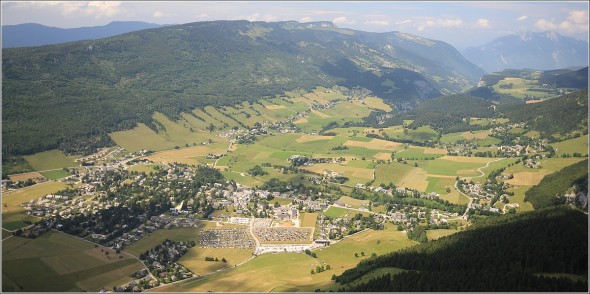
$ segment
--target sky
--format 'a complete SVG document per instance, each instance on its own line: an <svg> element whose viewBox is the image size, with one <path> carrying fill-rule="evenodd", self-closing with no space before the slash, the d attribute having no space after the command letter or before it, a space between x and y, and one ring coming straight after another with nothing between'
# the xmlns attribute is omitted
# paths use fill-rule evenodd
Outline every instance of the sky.
<svg viewBox="0 0 590 294"><path fill-rule="evenodd" d="M501 36L529 31L555 31L563 35L588 41L588 23L589 7L587 1L525 1L521 2L511 1L458 1L454 2L378 1L371 2L363 1L240 1L233 2L215 1L90 1L80 2L40 1L36 2L22 1L1 1L2 25L29 23L38 23L49 26L65 28L104 25L112 21L141 21L160 24L178 24L201 21L221 20L279 21L294 20L302 22L323 21L330 21L339 27L374 32L398 31L447 42L461 50L467 47L481 45Z"/></svg>

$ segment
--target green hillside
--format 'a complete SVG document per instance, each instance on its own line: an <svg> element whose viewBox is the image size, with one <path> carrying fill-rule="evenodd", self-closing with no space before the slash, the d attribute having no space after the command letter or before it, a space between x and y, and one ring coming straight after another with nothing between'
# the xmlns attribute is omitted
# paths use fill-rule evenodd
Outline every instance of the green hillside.
<svg viewBox="0 0 590 294"><path fill-rule="evenodd" d="M106 134L110 132L131 129L141 122L155 131L158 127L151 116L157 111L172 119L179 119L180 113L206 106L234 105L244 101L254 101L266 96L273 97L295 89L310 89L320 86L342 85L350 88L361 85L394 106L411 107L417 102L439 96L441 92L457 92L477 81L482 72L446 43L398 33L381 34L341 29L328 22L311 23L285 22L212 21L193 23L139 31L103 39L37 47L3 49L3 87L2 92L4 155L26 154L58 148L69 153L88 153L98 147L114 144ZM373 42L378 37L385 37L378 42Z"/></svg>
<svg viewBox="0 0 590 294"><path fill-rule="evenodd" d="M400 268L408 271L397 274L374 278L368 282L351 287L340 287L341 290L361 292L370 291L476 291L561 291L587 291L587 264L588 219L584 212L565 206L539 210L534 212L512 215L506 215L484 219L464 231L406 249L360 262L356 268L348 270L336 278L336 282L344 286L376 271L381 268ZM571 280L566 277L578 276L581 281ZM554 278L545 277L550 275Z"/></svg>
<svg viewBox="0 0 590 294"><path fill-rule="evenodd" d="M587 159L567 167L555 173L545 176L538 185L534 186L525 193L525 201L531 202L534 208L537 209L564 203L565 200L563 196L570 189L575 185L577 190L587 194L588 186L588 161ZM561 197L556 197L558 195Z"/></svg>
<svg viewBox="0 0 590 294"><path fill-rule="evenodd" d="M545 136L562 133L566 133L577 130L583 130L587 129L588 115L588 90L584 89L579 91L539 103L519 105L500 105L497 109L499 113L510 119L510 122L525 122L530 125L530 129L538 131Z"/></svg>

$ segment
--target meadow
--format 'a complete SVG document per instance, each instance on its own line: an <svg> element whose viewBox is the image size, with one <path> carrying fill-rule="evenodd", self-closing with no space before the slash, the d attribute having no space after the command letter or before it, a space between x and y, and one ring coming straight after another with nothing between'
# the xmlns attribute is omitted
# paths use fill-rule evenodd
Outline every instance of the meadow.
<svg viewBox="0 0 590 294"><path fill-rule="evenodd" d="M402 249L417 243L408 239L404 233L396 230L394 226L389 224L383 231L367 230L345 238L334 245L316 250L317 258L313 258L303 253L281 253L260 255L238 267L207 276L157 288L152 291L195 292L205 292L209 291L218 292L274 292L287 291L292 292L299 291L312 292L316 289L328 289L335 285L330 276L334 274L339 275L346 269L353 267L361 260L370 257L372 252L378 255ZM330 265L331 269L318 274L311 274L311 270L322 265ZM366 253L364 258L360 252ZM354 257L356 252L359 257Z"/></svg>
<svg viewBox="0 0 590 294"><path fill-rule="evenodd" d="M29 239L18 237L11 237L3 242L3 291L63 292L68 291L98 291L102 288L110 289L133 280L129 275L141 269L141 263L125 254L116 254L114 250L100 246L96 247L92 244L60 232L50 231L35 239ZM110 254L104 254L107 250Z"/></svg>
<svg viewBox="0 0 590 294"><path fill-rule="evenodd" d="M566 154L573 155L574 153L578 153L582 155L588 155L588 134L572 139L552 144L551 145L556 151L556 156L561 156L562 154Z"/></svg>
<svg viewBox="0 0 590 294"><path fill-rule="evenodd" d="M80 165L74 162L74 160L80 157L78 156L67 156L62 152L56 149L53 150L36 153L32 155L23 156L24 158L35 171L43 171L47 170L58 169L66 167L76 167Z"/></svg>

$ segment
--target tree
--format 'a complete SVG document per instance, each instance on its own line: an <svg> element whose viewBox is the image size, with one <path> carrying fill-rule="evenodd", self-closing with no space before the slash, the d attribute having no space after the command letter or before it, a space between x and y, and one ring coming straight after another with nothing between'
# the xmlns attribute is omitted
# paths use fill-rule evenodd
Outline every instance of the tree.
<svg viewBox="0 0 590 294"><path fill-rule="evenodd" d="M311 269L311 274L315 274L315 273L314 269Z"/></svg>
<svg viewBox="0 0 590 294"><path fill-rule="evenodd" d="M223 257L221 261L224 263L225 263L228 261L224 258Z"/></svg>

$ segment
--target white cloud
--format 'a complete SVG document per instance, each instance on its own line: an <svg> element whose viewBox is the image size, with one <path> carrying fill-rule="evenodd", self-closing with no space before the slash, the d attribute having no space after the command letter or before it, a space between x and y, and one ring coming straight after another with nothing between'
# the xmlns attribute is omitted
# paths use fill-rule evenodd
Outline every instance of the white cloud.
<svg viewBox="0 0 590 294"><path fill-rule="evenodd" d="M365 21L364 24L374 25L383 26L388 26L389 24L389 22L384 20L373 20L371 21Z"/></svg>
<svg viewBox="0 0 590 294"><path fill-rule="evenodd" d="M535 22L535 27L541 30L554 30L557 26L554 22L546 20L547 19L539 19L539 20Z"/></svg>
<svg viewBox="0 0 590 294"><path fill-rule="evenodd" d="M310 17L308 16L307 16L303 17L300 19L300 22L310 22L314 20Z"/></svg>
<svg viewBox="0 0 590 294"><path fill-rule="evenodd" d="M163 13L161 11L157 11L153 13L153 16L157 18L162 17Z"/></svg>
<svg viewBox="0 0 590 294"><path fill-rule="evenodd" d="M427 28L435 28L439 27L448 28L458 28L463 27L464 23L462 19L458 18L453 19L445 18L427 18L421 17L411 22L415 24L417 31L423 31Z"/></svg>
<svg viewBox="0 0 590 294"><path fill-rule="evenodd" d="M348 20L345 16L341 16L334 19L331 21L335 24L354 24L357 22L353 20Z"/></svg>
<svg viewBox="0 0 590 294"><path fill-rule="evenodd" d="M527 19L528 17L527 15L523 15L519 17L515 20L519 21L523 21Z"/></svg>
<svg viewBox="0 0 590 294"><path fill-rule="evenodd" d="M403 25L407 24L412 23L412 21L408 19L398 22L394 23L397 25Z"/></svg>
<svg viewBox="0 0 590 294"><path fill-rule="evenodd" d="M245 19L249 21L257 21L272 22L277 20L277 17L273 15L269 14L265 14L263 15L259 13L255 13L247 16L241 16L238 18L242 19Z"/></svg>
<svg viewBox="0 0 590 294"><path fill-rule="evenodd" d="M87 6L84 12L89 15L93 15L97 19L104 17L110 17L120 13L121 11L121 1L91 1L93 2L88 2Z"/></svg>
<svg viewBox="0 0 590 294"><path fill-rule="evenodd" d="M587 11L579 10L569 11L569 15L567 19L574 23L580 24L589 22L588 21L588 15Z"/></svg>
<svg viewBox="0 0 590 294"><path fill-rule="evenodd" d="M490 21L487 19L481 18L477 20L476 25L483 28L489 28L490 26Z"/></svg>

